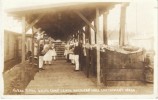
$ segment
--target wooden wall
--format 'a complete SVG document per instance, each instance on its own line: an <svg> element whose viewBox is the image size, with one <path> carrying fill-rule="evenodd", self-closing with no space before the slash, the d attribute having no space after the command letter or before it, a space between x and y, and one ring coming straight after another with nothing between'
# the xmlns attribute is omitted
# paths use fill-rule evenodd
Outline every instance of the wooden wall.
<svg viewBox="0 0 158 100"><path fill-rule="evenodd" d="M6 31L5 29L4 34L4 62L10 60L17 58L21 59L22 44L21 35L21 34L9 31ZM33 51L31 50L32 48L32 43L30 35L29 34L26 38L25 47L27 48L25 49L27 54L28 51Z"/></svg>
<svg viewBox="0 0 158 100"><path fill-rule="evenodd" d="M18 38L17 40L18 34L13 32L8 31L4 31L4 61L7 61L12 59L16 57L17 57L18 53L18 49L17 51L18 47Z"/></svg>

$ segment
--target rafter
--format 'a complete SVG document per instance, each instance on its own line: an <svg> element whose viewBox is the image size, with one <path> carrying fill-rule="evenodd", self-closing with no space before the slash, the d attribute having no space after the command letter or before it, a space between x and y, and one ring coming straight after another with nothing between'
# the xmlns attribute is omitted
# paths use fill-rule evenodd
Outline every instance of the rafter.
<svg viewBox="0 0 158 100"><path fill-rule="evenodd" d="M90 20L89 22L85 16L84 18L84 16L81 12L77 11L74 11L82 20L86 22L86 24L88 24L96 33L96 29L90 22Z"/></svg>
<svg viewBox="0 0 158 100"><path fill-rule="evenodd" d="M31 28L37 23L38 23L40 19L45 15L43 14L41 15L34 20L29 26L27 26L25 30L26 32Z"/></svg>

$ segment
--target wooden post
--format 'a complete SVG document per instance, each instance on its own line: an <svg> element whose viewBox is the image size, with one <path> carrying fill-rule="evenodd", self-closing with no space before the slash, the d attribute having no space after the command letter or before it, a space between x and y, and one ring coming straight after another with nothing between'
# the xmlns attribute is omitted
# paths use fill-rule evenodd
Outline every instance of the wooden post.
<svg viewBox="0 0 158 100"><path fill-rule="evenodd" d="M22 63L26 62L25 61L25 33L26 35L25 31L26 33L25 28L26 28L25 25L25 16L23 16L22 19Z"/></svg>
<svg viewBox="0 0 158 100"><path fill-rule="evenodd" d="M32 26L32 67L34 67L34 30Z"/></svg>
<svg viewBox="0 0 158 100"><path fill-rule="evenodd" d="M97 43L97 38L96 33L98 32L94 31L95 44ZM94 19L94 27L96 27L96 19Z"/></svg>
<svg viewBox="0 0 158 100"><path fill-rule="evenodd" d="M96 8L96 28L97 32L96 30L97 40L97 86L98 86L101 84L100 75L101 77L100 72L100 49L99 36L99 10L100 9Z"/></svg>
<svg viewBox="0 0 158 100"><path fill-rule="evenodd" d="M81 41L82 39L82 33L80 29L79 31L79 41ZM83 42L84 41L82 41L82 42Z"/></svg>
<svg viewBox="0 0 158 100"><path fill-rule="evenodd" d="M80 40L80 31L78 29L77 39L78 37L78 43Z"/></svg>
<svg viewBox="0 0 158 100"><path fill-rule="evenodd" d="M40 53L39 46L40 48L39 44L40 40L41 39L37 40L38 47L36 48L38 48L37 51L37 65L39 69L39 59Z"/></svg>
<svg viewBox="0 0 158 100"><path fill-rule="evenodd" d="M126 13L126 8L128 5L128 3L123 3L121 7L120 21L120 25L119 38L119 44L120 46L124 46L125 44L125 27Z"/></svg>
<svg viewBox="0 0 158 100"><path fill-rule="evenodd" d="M83 40L83 44L85 44L85 34L86 33L82 32Z"/></svg>
<svg viewBox="0 0 158 100"><path fill-rule="evenodd" d="M85 28L85 38L88 39L90 38L87 36L89 36L88 31L88 25L86 25Z"/></svg>
<svg viewBox="0 0 158 100"><path fill-rule="evenodd" d="M103 40L105 45L108 45L108 41L107 32L107 18L108 12L104 12L103 17Z"/></svg>
<svg viewBox="0 0 158 100"><path fill-rule="evenodd" d="M44 46L45 44L45 33L43 37L44 41Z"/></svg>

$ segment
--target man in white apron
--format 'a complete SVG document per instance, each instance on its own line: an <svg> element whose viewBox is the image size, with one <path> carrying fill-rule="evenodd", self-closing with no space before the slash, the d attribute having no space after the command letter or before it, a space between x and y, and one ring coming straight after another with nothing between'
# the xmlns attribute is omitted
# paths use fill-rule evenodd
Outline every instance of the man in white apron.
<svg viewBox="0 0 158 100"><path fill-rule="evenodd" d="M44 55L42 51L43 51L43 44L40 44L40 47L39 52L40 50L39 55L39 67L40 69L44 69L43 66L43 57Z"/></svg>

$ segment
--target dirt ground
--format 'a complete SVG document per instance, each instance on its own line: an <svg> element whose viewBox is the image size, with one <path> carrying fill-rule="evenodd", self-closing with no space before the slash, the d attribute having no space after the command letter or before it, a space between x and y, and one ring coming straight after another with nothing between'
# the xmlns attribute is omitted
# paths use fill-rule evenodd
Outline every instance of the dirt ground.
<svg viewBox="0 0 158 100"><path fill-rule="evenodd" d="M19 63L20 63L20 59L13 59L11 60L10 60L4 63L4 71L5 73L8 69L9 70L14 66Z"/></svg>
<svg viewBox="0 0 158 100"><path fill-rule="evenodd" d="M38 69L37 67L33 67L26 61L25 63L21 63L16 65L12 68L4 73L3 72L4 86L4 95L18 95L22 94L22 92L18 92L15 90L19 90L24 91L26 87L33 78L34 80L34 77L36 73L37 71L38 73Z"/></svg>

